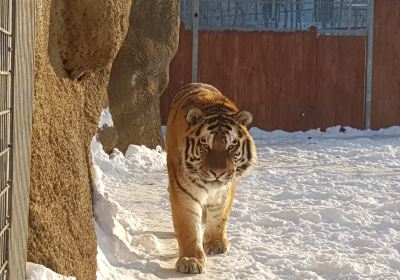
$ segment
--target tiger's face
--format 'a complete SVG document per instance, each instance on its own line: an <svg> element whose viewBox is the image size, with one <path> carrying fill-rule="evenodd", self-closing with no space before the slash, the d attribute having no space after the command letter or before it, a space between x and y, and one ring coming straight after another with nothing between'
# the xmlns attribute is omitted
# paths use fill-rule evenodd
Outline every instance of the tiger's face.
<svg viewBox="0 0 400 280"><path fill-rule="evenodd" d="M187 172L188 177L194 182L209 186L218 187L224 185L236 177L240 176L255 163L256 156L254 143L252 138L245 127L251 123L252 117L250 113L245 111L234 113L224 112L224 110L217 110L218 112L210 114L206 112L201 112L197 107L190 110L187 116L189 128L186 138L186 143L184 151L184 166Z"/></svg>

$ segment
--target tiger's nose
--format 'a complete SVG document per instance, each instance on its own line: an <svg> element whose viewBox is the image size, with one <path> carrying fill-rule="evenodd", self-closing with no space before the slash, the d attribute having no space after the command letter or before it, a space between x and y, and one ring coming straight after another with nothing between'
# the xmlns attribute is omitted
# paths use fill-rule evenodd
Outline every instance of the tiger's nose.
<svg viewBox="0 0 400 280"><path fill-rule="evenodd" d="M221 177L227 170L226 168L215 168L211 170L210 171L217 179Z"/></svg>

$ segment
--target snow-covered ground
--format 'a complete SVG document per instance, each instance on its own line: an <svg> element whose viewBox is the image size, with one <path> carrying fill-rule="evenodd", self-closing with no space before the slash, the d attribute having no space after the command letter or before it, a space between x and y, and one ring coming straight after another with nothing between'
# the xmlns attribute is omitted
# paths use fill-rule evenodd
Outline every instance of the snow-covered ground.
<svg viewBox="0 0 400 280"><path fill-rule="evenodd" d="M259 161L254 171L240 182L228 228L228 233L232 246L226 254L208 257L206 274L194 276L183 275L175 272L174 266L177 256L177 243L174 237L167 190L167 175L165 154L161 149L151 150L142 146L130 146L125 156L116 150L110 157L104 153L100 144L94 139L92 146L96 177L94 189L96 228L98 243L98 279L178 279L182 278L201 279L400 279L400 126L376 132L348 129L342 134L337 126L323 133L316 130L295 133L275 132L268 133L255 129L251 131L256 141Z"/></svg>
<svg viewBox="0 0 400 280"><path fill-rule="evenodd" d="M50 269L42 265L28 262L26 266L26 279L29 280L74 280L77 278L73 277L67 277L56 273Z"/></svg>

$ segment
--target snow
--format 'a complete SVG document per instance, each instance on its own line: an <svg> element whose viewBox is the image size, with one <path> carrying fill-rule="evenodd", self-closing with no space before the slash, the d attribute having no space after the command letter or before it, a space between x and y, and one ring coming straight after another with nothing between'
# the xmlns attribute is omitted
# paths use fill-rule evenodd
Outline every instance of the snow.
<svg viewBox="0 0 400 280"><path fill-rule="evenodd" d="M290 133L280 131L266 132L256 129L251 130L257 145L259 161L252 173L240 182L228 227L228 235L231 241L231 249L226 254L208 257L206 274L190 277L193 279L400 279L400 126L378 131L361 131L349 128L343 133L339 132L339 127L333 127L324 132L318 130ZM165 153L160 147L154 150L141 146L130 146L125 156L116 149L110 156L103 152L101 145L94 137L92 145L93 159L97 176L94 183L96 229L98 240L98 279L179 279L183 276L176 272L174 266L177 256L177 244L173 230L167 188L168 184Z"/></svg>
<svg viewBox="0 0 400 280"><path fill-rule="evenodd" d="M102 112L101 110L100 120L98 126L98 128L102 128L105 125L109 127L114 127L112 117L110 112L109 107L105 107L107 108L103 108Z"/></svg>
<svg viewBox="0 0 400 280"><path fill-rule="evenodd" d="M27 262L26 269L26 279L29 280L74 280L77 278L73 277L68 277L58 274L42 265L37 264L29 262Z"/></svg>
<svg viewBox="0 0 400 280"><path fill-rule="evenodd" d="M257 129L250 130L257 144L259 162L254 171L240 182L228 228L228 233L232 246L227 254L209 257L206 274L190 276L194 279L400 279L400 126L377 131L360 131L346 127L344 133L340 133L340 127L333 127L324 132L318 130L290 133L281 131L267 132ZM93 137L92 148L95 174L94 183L94 205L98 246L98 264L97 279L179 279L183 276L176 272L174 266L177 256L177 245L172 226L167 189L168 184L165 153L160 147L152 150L142 146L131 145L125 155L115 149L110 156L103 152L101 144ZM62 276L41 265L27 263L27 280L72 280L76 278ZM111 116L104 112L101 123L112 126Z"/></svg>

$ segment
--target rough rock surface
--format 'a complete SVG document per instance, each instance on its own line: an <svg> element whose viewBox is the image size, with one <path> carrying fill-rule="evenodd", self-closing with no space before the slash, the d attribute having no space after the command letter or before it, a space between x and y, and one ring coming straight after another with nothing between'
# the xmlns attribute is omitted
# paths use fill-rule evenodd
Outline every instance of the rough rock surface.
<svg viewBox="0 0 400 280"><path fill-rule="evenodd" d="M110 60L114 58L126 33L128 23L131 0L125 0L111 1L107 0L70 0L61 2L60 10L63 20L62 29L60 33L62 42L60 50L61 55L65 68L73 79L81 77L86 74L102 69L108 65Z"/></svg>
<svg viewBox="0 0 400 280"><path fill-rule="evenodd" d="M98 129L97 133L98 141L102 142L103 150L108 154L112 153L113 149L116 147L118 139L118 135L116 130L114 127L110 127L106 125L105 125Z"/></svg>
<svg viewBox="0 0 400 280"><path fill-rule="evenodd" d="M160 119L159 98L168 84L169 64L177 50L179 34L179 0L134 0L132 4L128 33L113 63L108 91L108 95L113 122L118 134L117 148L125 152L129 144L141 144L151 147L162 145L162 138L160 128L161 123Z"/></svg>
<svg viewBox="0 0 400 280"><path fill-rule="evenodd" d="M28 261L42 264L63 275L76 276L78 280L96 279L96 258L97 248L93 217L90 183L91 178L90 169L91 164L90 143L93 136L96 132L100 111L104 103L112 62L126 34L131 4L130 0L109 1L105 0L64 0L58 1L43 0L36 1L35 68L35 88L33 122L31 179L28 254Z"/></svg>

